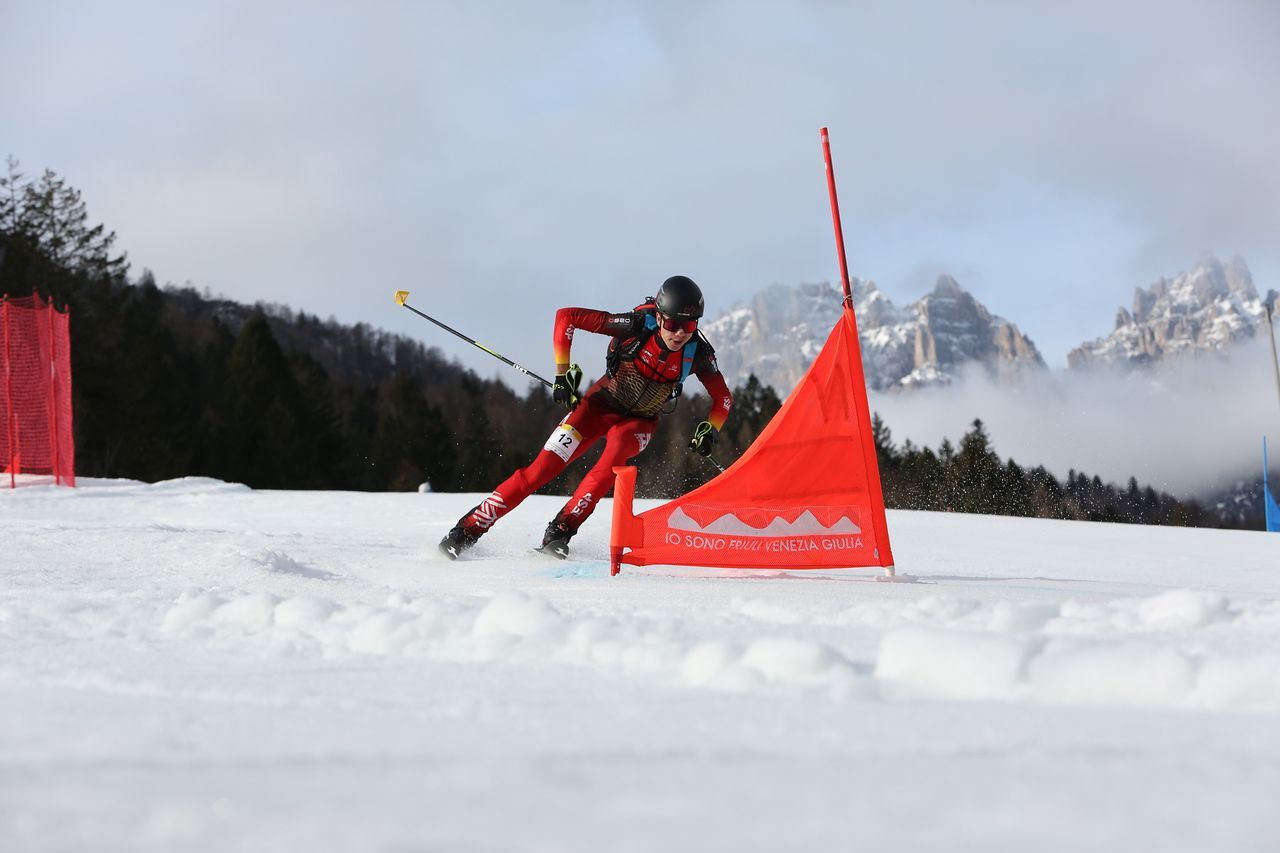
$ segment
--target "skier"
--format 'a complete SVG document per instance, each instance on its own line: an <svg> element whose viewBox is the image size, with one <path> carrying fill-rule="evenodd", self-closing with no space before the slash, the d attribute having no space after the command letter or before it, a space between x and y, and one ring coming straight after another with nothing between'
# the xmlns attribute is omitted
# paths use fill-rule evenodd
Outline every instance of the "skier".
<svg viewBox="0 0 1280 853"><path fill-rule="evenodd" d="M678 397L690 372L696 375L713 398L711 411L695 430L689 449L708 457L732 406L731 395L715 361L714 350L696 328L704 310L704 297L695 282L686 276L674 276L663 281L656 295L632 311L616 314L584 308L560 308L556 314L553 338L556 373L552 399L570 409L531 464L518 470L458 521L438 546L452 560L476 543L494 524L603 437L606 442L602 457L584 477L573 494L547 527L539 550L562 559L568 555L568 543L602 498L611 492L615 476L612 469L644 450L654 434L656 423L667 402ZM570 365L571 341L576 329L612 336L604 375L580 396L581 369Z"/></svg>

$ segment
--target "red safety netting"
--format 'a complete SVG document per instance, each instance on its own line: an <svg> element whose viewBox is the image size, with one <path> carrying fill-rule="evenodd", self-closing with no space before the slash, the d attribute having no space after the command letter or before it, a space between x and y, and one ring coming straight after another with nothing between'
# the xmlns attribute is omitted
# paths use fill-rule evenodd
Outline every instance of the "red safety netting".
<svg viewBox="0 0 1280 853"><path fill-rule="evenodd" d="M893 562L867 402L854 312L848 307L810 369L752 446L725 473L683 496L637 516L632 511L636 468L617 468L611 541L612 569L616 575L621 563L683 565L731 568L816 569L880 566L892 571Z"/></svg>
<svg viewBox="0 0 1280 853"><path fill-rule="evenodd" d="M69 313L56 310L51 299L46 303L37 297L0 298L0 472L8 473L9 485L15 487L18 474L51 474L56 483L74 486L74 446L72 412Z"/></svg>

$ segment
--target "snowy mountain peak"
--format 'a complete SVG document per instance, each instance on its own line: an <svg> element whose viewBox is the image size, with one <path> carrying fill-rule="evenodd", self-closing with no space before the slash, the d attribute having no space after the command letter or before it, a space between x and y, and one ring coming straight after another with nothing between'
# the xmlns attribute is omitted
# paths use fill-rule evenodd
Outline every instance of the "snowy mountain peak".
<svg viewBox="0 0 1280 853"><path fill-rule="evenodd" d="M854 279L851 284L869 387L879 390L898 390L948 383L965 367L975 364L997 379L1012 379L1028 369L1043 369L1044 363L1033 343L1011 324L991 314L950 275L942 275L928 295L901 309L872 282ZM740 305L704 327L716 349L722 368L733 382L743 381L750 372L785 395L813 361L840 314L843 294L827 282L790 286L775 284L753 296L747 305Z"/></svg>
<svg viewBox="0 0 1280 853"><path fill-rule="evenodd" d="M1186 354L1222 351L1238 341L1253 337L1265 320L1265 302L1259 296L1246 263L1238 256L1225 264L1215 256L1208 255L1192 269L1171 279L1161 278L1149 287L1135 289L1132 311L1120 308L1111 334L1080 346L1069 354L1068 361L1072 368L1087 368L1105 365L1134 368L1152 365L1170 358Z"/></svg>
<svg viewBox="0 0 1280 853"><path fill-rule="evenodd" d="M1136 289L1134 303L1135 320L1145 322L1151 319L1154 311L1163 305L1186 307L1194 310L1222 299L1247 301L1259 299L1249 271L1243 259L1235 256L1229 265L1225 265L1215 256L1209 255L1188 273L1184 273L1172 280L1162 278L1148 290Z"/></svg>
<svg viewBox="0 0 1280 853"><path fill-rule="evenodd" d="M972 299L971 295L961 287L953 277L944 273L938 277L934 289L929 295L933 297L950 298L960 298L967 297Z"/></svg>

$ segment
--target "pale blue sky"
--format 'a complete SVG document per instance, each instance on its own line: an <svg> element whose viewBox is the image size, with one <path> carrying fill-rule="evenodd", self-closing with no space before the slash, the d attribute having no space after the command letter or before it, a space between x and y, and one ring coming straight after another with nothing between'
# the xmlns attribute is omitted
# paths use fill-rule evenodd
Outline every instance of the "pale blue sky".
<svg viewBox="0 0 1280 853"><path fill-rule="evenodd" d="M1271 2L943 3L776 2L157 3L22 1L6 4L0 67L0 146L32 173L51 167L83 190L92 217L115 229L137 272L150 267L161 282L190 283L238 299L284 302L316 314L410 333L493 375L499 367L392 304L391 291L409 288L417 305L536 370L549 370L551 312L563 304L626 309L671 273L689 274L705 286L711 315L766 285L837 278L818 136L820 126L831 127L852 274L875 280L899 304L918 298L940 273L951 273L993 311L1020 325L1056 367L1073 345L1106 333L1135 287L1191 267L1207 251L1246 258L1260 290L1280 286L1280 5Z"/></svg>

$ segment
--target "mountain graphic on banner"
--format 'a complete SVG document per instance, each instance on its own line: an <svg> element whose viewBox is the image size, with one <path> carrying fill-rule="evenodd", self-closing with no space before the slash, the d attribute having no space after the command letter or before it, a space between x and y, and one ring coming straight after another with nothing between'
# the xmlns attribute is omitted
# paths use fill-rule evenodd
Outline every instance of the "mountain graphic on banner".
<svg viewBox="0 0 1280 853"><path fill-rule="evenodd" d="M780 514L777 510L743 508L727 513L721 508L708 508L692 506L680 506L667 519L668 526L674 530L734 536L767 537L789 537L846 534L861 534L861 528L849 518L849 507L836 507L808 508ZM830 520L824 522L818 518L819 514Z"/></svg>

